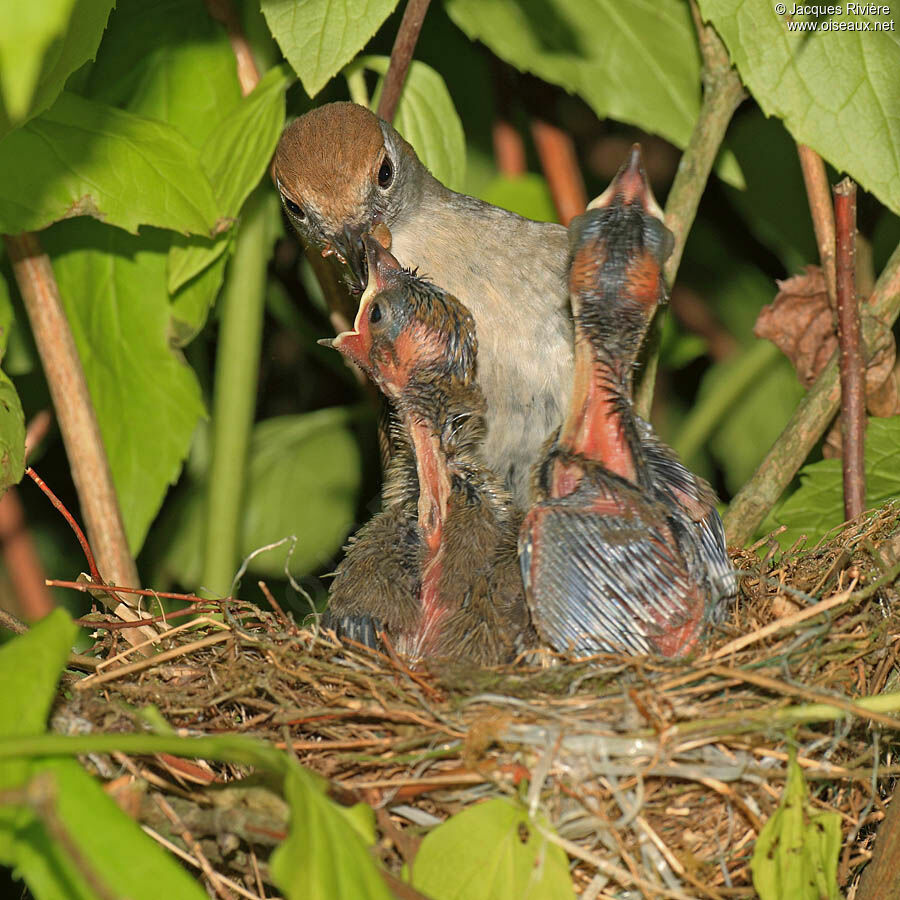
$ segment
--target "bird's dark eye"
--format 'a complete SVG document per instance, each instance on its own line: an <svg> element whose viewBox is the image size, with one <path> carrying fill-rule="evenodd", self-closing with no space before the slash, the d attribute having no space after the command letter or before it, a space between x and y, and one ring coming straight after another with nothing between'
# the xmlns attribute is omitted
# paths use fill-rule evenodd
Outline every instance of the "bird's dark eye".
<svg viewBox="0 0 900 900"><path fill-rule="evenodd" d="M282 194L283 201L288 211L295 217L301 220L305 218L305 213L302 207L290 198Z"/></svg>
<svg viewBox="0 0 900 900"><path fill-rule="evenodd" d="M383 189L388 188L392 182L394 173L393 166L388 156L385 156L378 171L378 185Z"/></svg>
<svg viewBox="0 0 900 900"><path fill-rule="evenodd" d="M369 317L370 323L379 323L382 319L382 310L379 303L376 302L371 305Z"/></svg>

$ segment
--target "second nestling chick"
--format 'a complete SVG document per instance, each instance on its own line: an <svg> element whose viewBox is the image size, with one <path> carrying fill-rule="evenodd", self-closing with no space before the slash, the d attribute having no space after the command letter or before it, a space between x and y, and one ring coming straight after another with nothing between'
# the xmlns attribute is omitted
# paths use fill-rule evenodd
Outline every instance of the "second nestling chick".
<svg viewBox="0 0 900 900"><path fill-rule="evenodd" d="M373 645L376 632L383 631L398 653L414 662L436 657L491 666L511 660L533 640L517 558L516 541L520 518L496 476L480 462L485 403L475 379L476 339L473 317L456 299L404 268L370 235L365 238L369 280L352 330L328 342L366 371L396 408L399 449L385 478L384 509L352 538L330 589L327 621L340 633Z"/></svg>
<svg viewBox="0 0 900 900"><path fill-rule="evenodd" d="M642 170L639 148L635 146L628 164L621 169L608 191L571 225L570 295L575 321L575 378L573 399L565 422L536 471L537 503L526 517L520 541L523 573L536 629L554 648L582 653L620 651L678 656L691 651L723 598L734 593L735 582L711 488L687 470L632 409L632 374L641 342L658 304L666 297L661 268L672 248L672 235L665 227Z"/></svg>

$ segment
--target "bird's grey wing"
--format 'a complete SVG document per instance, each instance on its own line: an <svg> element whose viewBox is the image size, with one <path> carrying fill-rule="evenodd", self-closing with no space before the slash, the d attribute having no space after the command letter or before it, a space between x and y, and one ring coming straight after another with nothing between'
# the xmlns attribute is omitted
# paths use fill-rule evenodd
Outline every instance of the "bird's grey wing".
<svg viewBox="0 0 900 900"><path fill-rule="evenodd" d="M683 516L685 526L697 544L698 577L708 582L710 593L710 611L713 616L721 606L721 602L737 595L737 577L728 554L723 524L715 505L716 501L715 493L706 481L693 473L682 463L675 452L661 441L647 422L635 416L639 432L643 457L649 471L653 491L663 503Z"/></svg>
<svg viewBox="0 0 900 900"><path fill-rule="evenodd" d="M619 512L611 503L608 511L575 509L559 501L548 501L533 508L526 519L520 539L520 555L532 616L537 630L555 649L579 653L610 652L650 653L666 645L666 634L683 631L698 615L697 589L690 580L683 561L661 532Z"/></svg>

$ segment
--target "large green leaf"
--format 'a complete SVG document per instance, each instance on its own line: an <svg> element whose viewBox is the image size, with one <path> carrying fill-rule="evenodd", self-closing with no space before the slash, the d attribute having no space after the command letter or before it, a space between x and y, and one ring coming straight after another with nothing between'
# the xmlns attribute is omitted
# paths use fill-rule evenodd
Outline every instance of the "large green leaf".
<svg viewBox="0 0 900 900"><path fill-rule="evenodd" d="M271 859L272 874L277 886L288 900L332 900L351 897L355 900L392 900L393 896L379 874L358 830L341 810L324 795L312 774L298 766L292 768L285 780L285 796L291 808L291 826L289 836L274 852Z"/></svg>
<svg viewBox="0 0 900 900"><path fill-rule="evenodd" d="M298 75L308 95L312 97L361 50L396 6L398 0L285 0L262 0L261 7L269 27L285 57Z"/></svg>
<svg viewBox="0 0 900 900"><path fill-rule="evenodd" d="M137 238L90 220L59 224L45 235L44 244L52 259L61 294L87 378L109 459L131 549L137 551L170 483L177 478L198 419L205 412L194 372L169 348L168 337L170 307L164 279L169 235L149 230Z"/></svg>
<svg viewBox="0 0 900 900"><path fill-rule="evenodd" d="M23 474L25 450L24 443L25 436L24 415L21 403L15 388L4 372L0 371L0 497L10 485L20 482Z"/></svg>
<svg viewBox="0 0 900 900"><path fill-rule="evenodd" d="M211 18L203 0L119 0L84 90L85 96L148 118L154 118L172 125L196 148L200 149L216 127L242 101L234 54L224 29Z"/></svg>
<svg viewBox="0 0 900 900"><path fill-rule="evenodd" d="M840 813L819 811L808 802L805 778L796 758L791 758L788 768L788 778L780 804L759 834L751 862L753 884L761 900L839 900L841 895L837 883L837 867L842 842Z"/></svg>
<svg viewBox="0 0 900 900"><path fill-rule="evenodd" d="M420 158L436 178L454 190L461 190L464 184L466 161L466 144L462 124L443 79L435 70L421 62L412 61L393 122L394 126L415 149ZM384 75L390 60L386 57L368 56L360 59L358 64ZM380 82L373 99L373 107L377 106L381 88Z"/></svg>
<svg viewBox="0 0 900 900"><path fill-rule="evenodd" d="M126 897L136 900L156 900L160 897L201 900L207 896L198 882L123 812L95 780L74 759L50 759L34 764L34 777L40 778L51 797L48 806L54 821L54 835L40 818L29 812L29 821L21 822L17 830L12 861L37 900L101 900L85 874L106 888L105 896ZM56 836L62 830L72 848L77 850L77 861L68 847Z"/></svg>
<svg viewBox="0 0 900 900"><path fill-rule="evenodd" d="M30 117L41 112L53 103L70 75L95 54L115 0L46 0L26 3L8 2L0 5L0 137Z"/></svg>
<svg viewBox="0 0 900 900"><path fill-rule="evenodd" d="M496 798L457 813L425 837L415 858L412 875L413 886L435 900L570 900L574 895L566 855L562 849L545 838L523 808L504 799Z"/></svg>
<svg viewBox="0 0 900 900"><path fill-rule="evenodd" d="M454 22L473 39L481 40L505 61L583 97L600 117L610 117L634 124L649 132L659 134L681 147L686 146L700 107L700 59L688 4L682 0L565 0L448 0L447 9Z"/></svg>
<svg viewBox="0 0 900 900"><path fill-rule="evenodd" d="M295 535L298 541L290 560L290 571L301 576L322 567L332 558L347 535L353 531L361 481L361 459L352 426L367 411L342 407L264 420L255 426L251 444L245 515L242 526L241 555L245 557L261 547ZM163 568L187 587L200 587L203 546L203 492L194 484L173 513L170 527L165 529L167 536ZM289 547L285 544L254 557L248 571L268 577L282 577Z"/></svg>
<svg viewBox="0 0 900 900"><path fill-rule="evenodd" d="M71 15L75 0L46 0L41 3L5 3L0 8L0 93L10 116L13 121L24 118L39 78L44 55L49 45L65 31Z"/></svg>
<svg viewBox="0 0 900 900"><path fill-rule="evenodd" d="M52 108L0 141L0 171L5 172L0 188L0 232L14 233L41 229L58 220L88 214L134 233L140 225L153 225L188 233L211 234L217 226L217 208L211 185L200 164L197 151L171 126L63 92Z"/></svg>
<svg viewBox="0 0 900 900"><path fill-rule="evenodd" d="M796 140L812 147L838 169L845 171L892 209L900 213L900 78L900 44L894 31L847 32L791 30L804 20L776 14L776 5L766 0L700 0L701 11L722 37L743 80L766 114L780 117ZM841 15L818 21L843 25L890 20L890 16L857 16L844 7Z"/></svg>
<svg viewBox="0 0 900 900"><path fill-rule="evenodd" d="M777 523L787 526L787 530L777 536L782 546L790 546L804 534L811 544L832 528L844 521L843 498L842 463L841 459L826 459L806 466L800 472L801 486L774 511L774 518ZM865 439L866 508L871 508L893 498L900 498L900 416L883 419L872 418L868 420Z"/></svg>
<svg viewBox="0 0 900 900"><path fill-rule="evenodd" d="M263 176L273 154L284 124L284 94L289 80L283 67L276 67L269 71L250 95L218 123L203 146L200 157L201 164L213 187L220 217L231 218L237 217L244 202ZM225 250L228 238L220 236L212 240L204 238L177 239L170 252L168 274L168 289L173 294L184 284L220 257Z"/></svg>
<svg viewBox="0 0 900 900"><path fill-rule="evenodd" d="M74 640L77 631L67 612L57 609L27 632L0 647L0 682L5 688L0 694L0 734L8 738L37 734L43 731L55 693L58 679ZM0 762L0 792L21 786L29 774L29 763L21 758ZM0 861L8 865L11 861L12 837L11 831L20 814L14 809L0 807Z"/></svg>

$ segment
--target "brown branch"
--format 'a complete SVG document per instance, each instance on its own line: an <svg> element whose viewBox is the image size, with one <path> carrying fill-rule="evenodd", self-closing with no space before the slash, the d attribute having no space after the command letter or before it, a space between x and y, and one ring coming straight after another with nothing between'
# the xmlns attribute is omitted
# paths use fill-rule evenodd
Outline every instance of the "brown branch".
<svg viewBox="0 0 900 900"><path fill-rule="evenodd" d="M389 122L393 120L420 32L431 0L408 0L395 40L391 53L389 66L384 78L377 114L382 119Z"/></svg>
<svg viewBox="0 0 900 900"><path fill-rule="evenodd" d="M4 238L43 366L70 464L73 478L88 529L91 543L105 577L118 583L138 584L137 572L130 554L105 450L84 374L68 321L63 310L58 288L49 259L42 251L37 237L32 232Z"/></svg>
<svg viewBox="0 0 900 900"><path fill-rule="evenodd" d="M863 872L856 895L856 900L888 900L892 898L900 897L900 867L897 863L900 852L900 794L896 788L884 819L879 827L871 860Z"/></svg>
<svg viewBox="0 0 900 900"><path fill-rule="evenodd" d="M855 273L856 209L856 184L846 177L834 190L834 211L836 238L836 294L840 356L839 366L840 374L842 421L842 459L845 518L851 520L865 509L865 476L864 447L866 418L865 379L865 364L861 347L860 318Z"/></svg>
<svg viewBox="0 0 900 900"><path fill-rule="evenodd" d="M567 226L574 217L584 212L587 204L587 197L572 139L568 134L550 123L540 119L534 119L531 124L532 135L560 222Z"/></svg>
<svg viewBox="0 0 900 900"><path fill-rule="evenodd" d="M729 124L735 111L746 95L744 89L721 40L713 28L704 24L695 2L690 2L703 62L703 100L698 118L680 163L666 202L665 221L675 238L674 249L666 264L664 273L669 286L674 284L688 235L695 219L698 207ZM659 325L655 324L648 336L648 350L645 357L643 374L635 395L635 406L640 415L648 418L652 402L658 359Z"/></svg>
<svg viewBox="0 0 900 900"><path fill-rule="evenodd" d="M837 350L795 411L789 422L754 474L733 499L725 516L725 526L729 543L743 545L750 539L796 473L837 412L840 401ZM900 245L898 245L881 274L864 309L890 328L900 313ZM875 336L863 318L863 336L867 344L866 358L869 354L868 347Z"/></svg>
<svg viewBox="0 0 900 900"><path fill-rule="evenodd" d="M832 310L836 310L835 237L835 225L830 186L827 179L824 162L817 152L805 145L797 144L798 153L809 203L811 216L818 246L821 265L824 275L829 304Z"/></svg>

